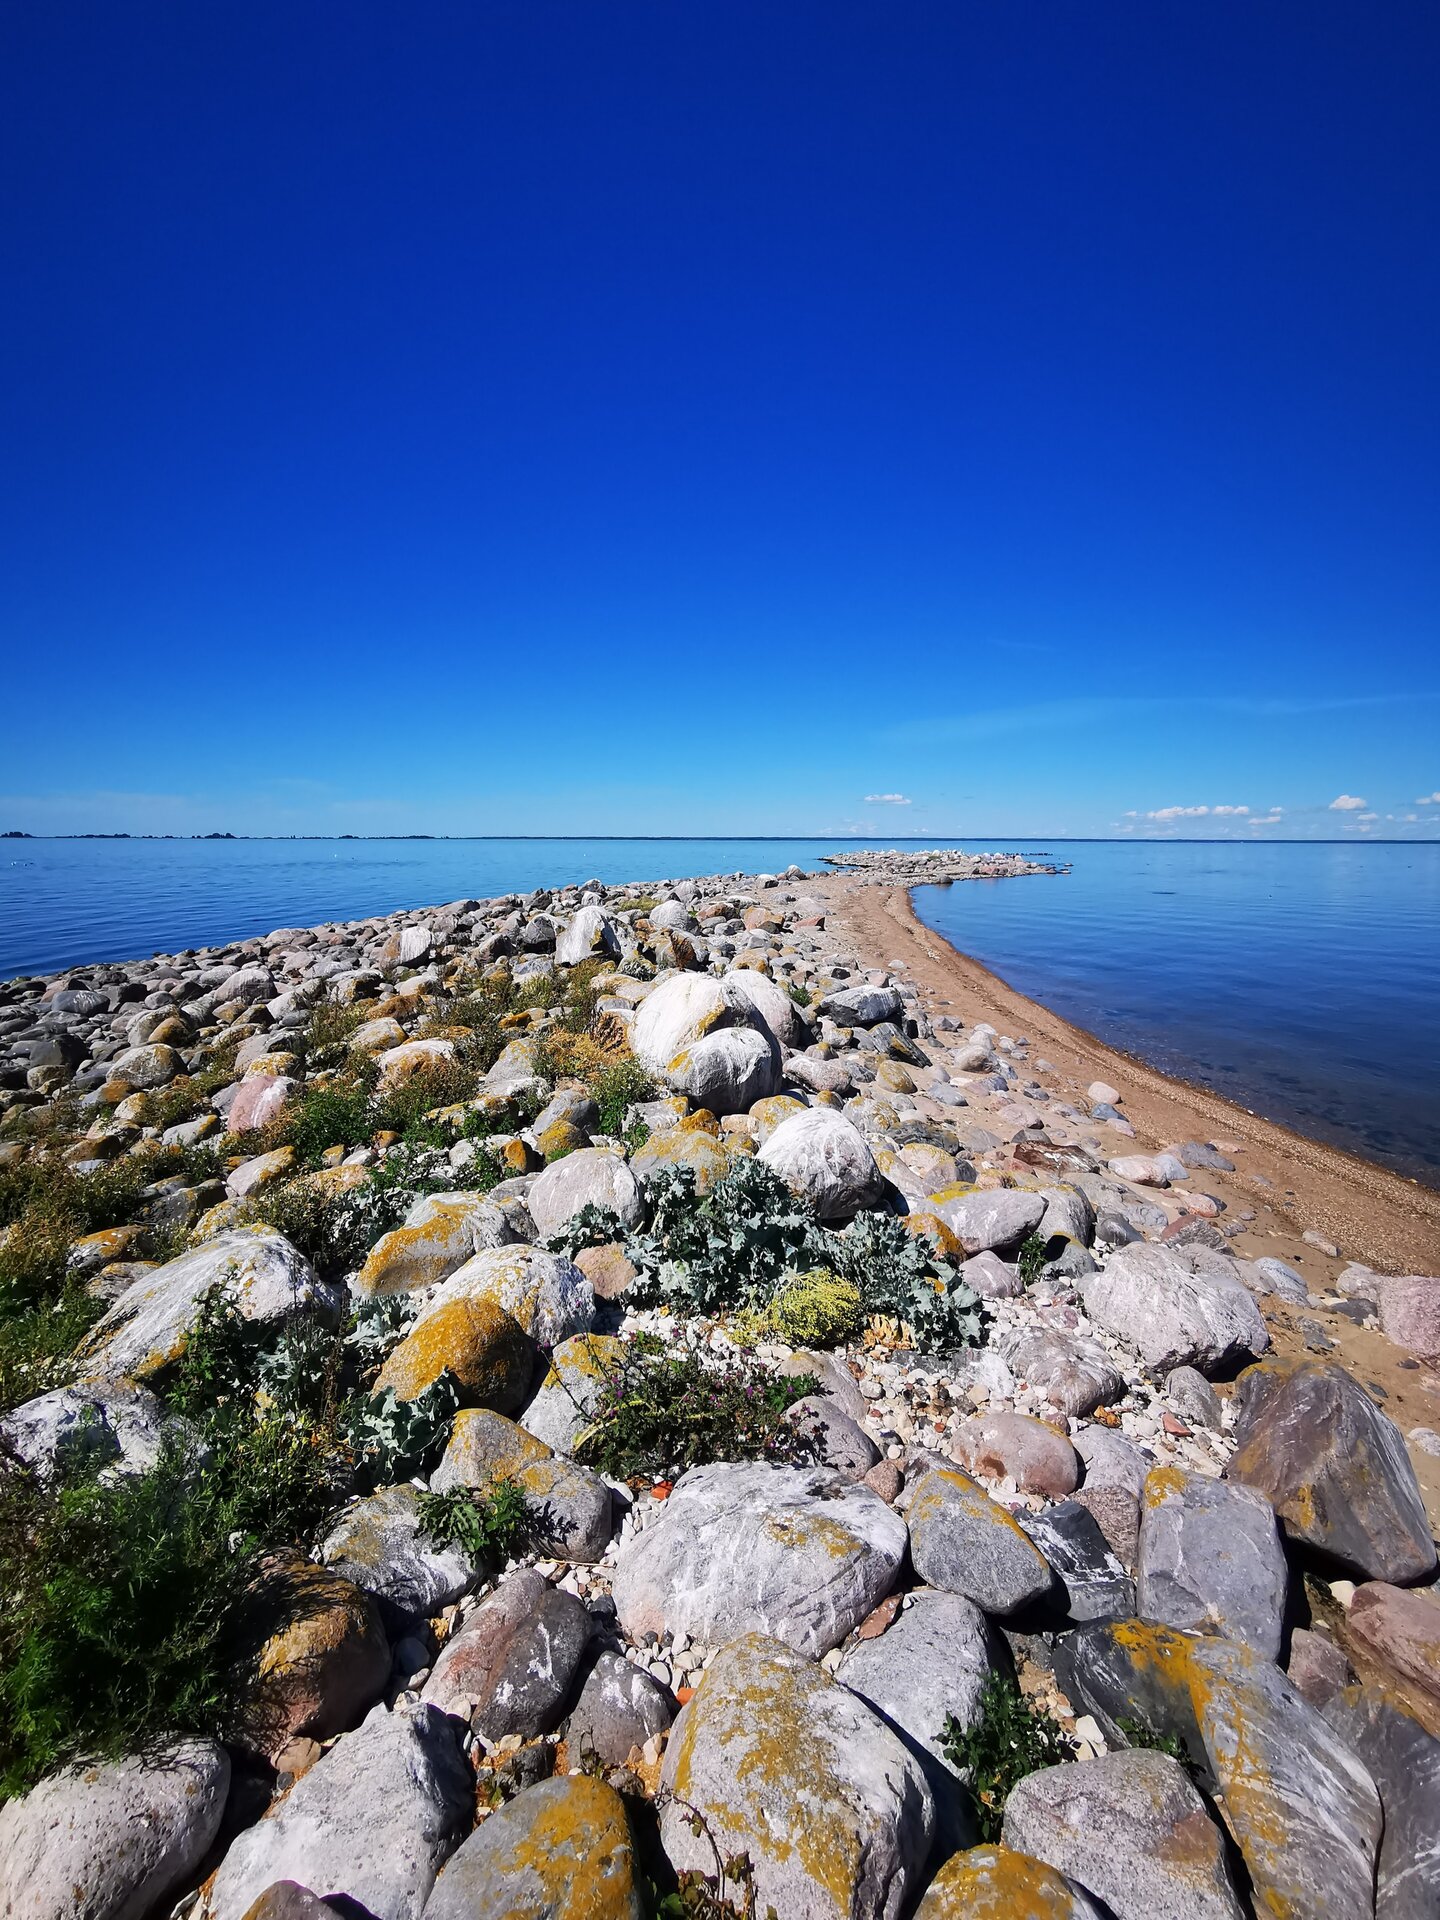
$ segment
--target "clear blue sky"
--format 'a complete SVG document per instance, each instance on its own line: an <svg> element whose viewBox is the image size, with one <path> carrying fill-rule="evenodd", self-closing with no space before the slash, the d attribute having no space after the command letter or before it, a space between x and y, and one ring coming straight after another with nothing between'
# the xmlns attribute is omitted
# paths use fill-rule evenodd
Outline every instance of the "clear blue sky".
<svg viewBox="0 0 1440 1920"><path fill-rule="evenodd" d="M0 644L6 660L0 827L178 831L828 831L950 835L1169 832L1416 834L1440 831L1440 139L1440 12L1431 4L1018 0L621 0L78 5L46 0L0 17L0 203L7 288L0 310Z"/></svg>

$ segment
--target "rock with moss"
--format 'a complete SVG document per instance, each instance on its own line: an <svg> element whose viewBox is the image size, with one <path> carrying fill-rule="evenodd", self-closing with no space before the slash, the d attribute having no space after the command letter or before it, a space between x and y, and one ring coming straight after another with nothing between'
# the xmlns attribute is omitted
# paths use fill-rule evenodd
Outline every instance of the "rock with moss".
<svg viewBox="0 0 1440 1920"><path fill-rule="evenodd" d="M179 1360L206 1298L218 1288L227 1291L242 1319L257 1325L273 1325L296 1313L311 1311L338 1318L346 1299L342 1288L320 1278L305 1258L281 1235L268 1228L256 1227L227 1230L194 1250L147 1272L117 1298L76 1350L84 1376L94 1379L131 1378L142 1382L162 1374Z"/></svg>
<svg viewBox="0 0 1440 1920"><path fill-rule="evenodd" d="M255 1752L272 1758L298 1735L321 1741L356 1725L382 1691L391 1671L389 1644L374 1597L337 1573L288 1552L272 1557L249 1604L249 1632L255 1644L254 1679L244 1706L241 1729L242 1743Z"/></svg>
<svg viewBox="0 0 1440 1920"><path fill-rule="evenodd" d="M665 1852L676 1866L714 1872L713 1842L722 1857L747 1852L753 1869L757 1911L810 1916L812 1920L897 1920L918 1886L934 1827L934 1807L921 1768L902 1742L870 1707L792 1647L753 1631L721 1648L671 1733L661 1781L673 1796L660 1814ZM709 1832L694 1833L687 1814L693 1807Z"/></svg>
<svg viewBox="0 0 1440 1920"><path fill-rule="evenodd" d="M521 1916L545 1916L545 1920L645 1920L633 1839L625 1803L617 1792L603 1781L583 1775L550 1779L522 1793L487 1819L450 1859L426 1908L426 1920L473 1920L482 1914L493 1920L521 1920Z"/></svg>
<svg viewBox="0 0 1440 1920"><path fill-rule="evenodd" d="M487 1559L473 1555L457 1542L435 1540L425 1527L421 1492L407 1483L379 1490L348 1507L321 1544L320 1558L333 1572L367 1592L396 1614L428 1618L469 1592L488 1571Z"/></svg>
<svg viewBox="0 0 1440 1920"><path fill-rule="evenodd" d="M490 1295L437 1299L423 1312L389 1356L375 1384L375 1393L392 1387L401 1400L415 1400L429 1389L446 1373L458 1388L461 1406L486 1407L508 1414L524 1404L537 1363L537 1349L516 1320Z"/></svg>
<svg viewBox="0 0 1440 1920"><path fill-rule="evenodd" d="M988 1613L1005 1616L1048 1593L1055 1577L1043 1555L1009 1513L963 1472L934 1466L906 1485L906 1508L912 1561L919 1576L931 1585L969 1598Z"/></svg>
<svg viewBox="0 0 1440 1920"><path fill-rule="evenodd" d="M1084 1891L1066 1876L1033 1856L1000 1845L975 1847L949 1857L929 1885L915 1914L915 1920L1102 1920L1101 1912Z"/></svg>
<svg viewBox="0 0 1440 1920"><path fill-rule="evenodd" d="M70 1766L0 1808L0 1912L26 1920L138 1920L138 1916L163 1910L199 1866L220 1827L230 1780L230 1762L223 1748L208 1739L186 1739L117 1761Z"/></svg>
<svg viewBox="0 0 1440 1920"><path fill-rule="evenodd" d="M595 1320L595 1294L584 1274L568 1258L535 1246L521 1245L488 1249L473 1256L444 1282L427 1305L427 1314L456 1298L489 1298L507 1311L539 1346L551 1349L570 1337L590 1331Z"/></svg>
<svg viewBox="0 0 1440 1920"><path fill-rule="evenodd" d="M704 1195L728 1172L732 1164L731 1157L722 1143L703 1132L671 1126L650 1136L634 1153L630 1162L632 1172L642 1181L656 1174L685 1167L694 1175L696 1195Z"/></svg>
<svg viewBox="0 0 1440 1920"><path fill-rule="evenodd" d="M1270 1661L1279 1658L1290 1577L1273 1510L1263 1495L1249 1488L1167 1465L1150 1469L1145 1485L1137 1561L1137 1608L1142 1617L1164 1625L1220 1634L1245 1643Z"/></svg>
<svg viewBox="0 0 1440 1920"><path fill-rule="evenodd" d="M576 1336L561 1343L551 1354L549 1369L522 1417L521 1426L555 1452L569 1455L590 1421L605 1379L623 1360L627 1343L613 1336L590 1333Z"/></svg>
<svg viewBox="0 0 1440 1920"><path fill-rule="evenodd" d="M611 1489L597 1474L559 1455L509 1419L487 1410L470 1410L457 1414L445 1453L430 1482L436 1493L467 1486L483 1491L499 1479L514 1480L524 1497L528 1540L536 1549L586 1564L601 1559L615 1527Z"/></svg>
<svg viewBox="0 0 1440 1920"><path fill-rule="evenodd" d="M677 1482L660 1515L621 1545L612 1588L619 1618L632 1636L669 1630L712 1645L747 1632L764 1632L818 1658L845 1638L892 1588L905 1554L905 1524L874 1492L821 1468L774 1467L758 1464L716 1464L691 1470Z"/></svg>
<svg viewBox="0 0 1440 1920"><path fill-rule="evenodd" d="M426 1195L415 1202L401 1225L382 1236L367 1255L355 1283L357 1292L366 1298L409 1292L439 1284L477 1251L507 1243L512 1237L499 1210L480 1192L452 1192Z"/></svg>

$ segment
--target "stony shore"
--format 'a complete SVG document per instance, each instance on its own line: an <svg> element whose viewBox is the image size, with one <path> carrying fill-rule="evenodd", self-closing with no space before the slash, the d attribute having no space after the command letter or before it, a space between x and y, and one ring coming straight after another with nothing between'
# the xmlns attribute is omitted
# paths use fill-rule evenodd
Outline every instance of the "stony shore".
<svg viewBox="0 0 1440 1920"><path fill-rule="evenodd" d="M0 1314L5 1578L66 1543L56 1503L128 1497L153 1474L233 1520L235 1629L249 1634L224 1701L145 1720L130 1752L83 1724L34 1736L46 1703L40 1626L0 1634L0 1917L131 1920L178 1910L213 1920L648 1914L898 1917L1299 1916L1409 1920L1440 1911L1439 1286L1434 1198L1127 1060L1017 996L916 922L906 892L966 859L939 849L837 874L728 875L454 904L0 987ZM270 1476L287 1460L262 1524L225 1475ZM502 1539L498 1489L524 1510Z"/></svg>

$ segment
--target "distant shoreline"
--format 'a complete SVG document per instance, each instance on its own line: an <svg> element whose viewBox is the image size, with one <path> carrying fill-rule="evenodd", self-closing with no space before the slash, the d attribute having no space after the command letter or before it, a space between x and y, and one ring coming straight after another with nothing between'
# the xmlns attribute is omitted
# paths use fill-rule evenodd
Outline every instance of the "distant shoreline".
<svg viewBox="0 0 1440 1920"><path fill-rule="evenodd" d="M191 844L324 842L368 844L414 842L453 843L555 843L651 844L743 841L757 844L806 841L845 842L884 840L898 847L989 841L1019 845L1121 845L1144 846L1206 845L1233 847L1315 846L1440 845L1440 833L1421 837L1276 836L1257 841L1227 836L1117 836L1020 835L990 832L953 832L908 836L840 834L827 832L650 834L421 834L239 834L224 832L203 834L101 833L42 834L12 829L0 834L0 842L124 842Z"/></svg>

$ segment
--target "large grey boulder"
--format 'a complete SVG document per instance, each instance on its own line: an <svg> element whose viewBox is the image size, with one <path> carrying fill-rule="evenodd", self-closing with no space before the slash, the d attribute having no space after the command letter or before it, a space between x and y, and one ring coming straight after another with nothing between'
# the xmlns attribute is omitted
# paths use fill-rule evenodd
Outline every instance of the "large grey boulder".
<svg viewBox="0 0 1440 1920"><path fill-rule="evenodd" d="M638 1184L623 1155L613 1149L593 1147L574 1150L539 1172L525 1196L538 1237L543 1241L556 1234L583 1206L592 1205L613 1210L628 1229L640 1224L644 1211Z"/></svg>
<svg viewBox="0 0 1440 1920"><path fill-rule="evenodd" d="M426 1920L579 1920L644 1920L645 1909L637 1879L634 1843L624 1799L605 1782L583 1775L551 1778L529 1788L488 1817L450 1858L425 1909Z"/></svg>
<svg viewBox="0 0 1440 1920"><path fill-rule="evenodd" d="M99 1765L74 1765L44 1779L23 1798L12 1799L0 1809L0 1912L10 1920L143 1920L198 1867L219 1828L230 1781L230 1762L223 1748L208 1739L187 1739L154 1752Z"/></svg>
<svg viewBox="0 0 1440 1920"><path fill-rule="evenodd" d="M1245 1487L1200 1475L1175 1465L1151 1469L1144 1492L1137 1564L1137 1608L1141 1618L1187 1630L1216 1633L1244 1642L1269 1661L1278 1659L1282 1641L1289 1572L1273 1509L1263 1495Z"/></svg>
<svg viewBox="0 0 1440 1920"><path fill-rule="evenodd" d="M769 1038L751 1026L727 1028L707 1035L672 1058L662 1076L671 1089L687 1096L695 1105L721 1116L746 1111L758 1101L771 1095L778 1085L778 1069Z"/></svg>
<svg viewBox="0 0 1440 1920"><path fill-rule="evenodd" d="M998 1341L998 1347L1017 1379L1023 1379L1045 1400L1067 1416L1084 1416L1123 1397L1129 1386L1099 1341L1049 1328L1018 1328Z"/></svg>
<svg viewBox="0 0 1440 1920"><path fill-rule="evenodd" d="M770 1037L776 1047L785 1051L803 1047L809 1042L809 1031L795 1003L784 989L767 975L751 968L737 968L722 975L722 984L732 997L737 994L749 1004L752 1022Z"/></svg>
<svg viewBox="0 0 1440 1920"><path fill-rule="evenodd" d="M1048 1863L1105 1904L1117 1920L1244 1920L1226 1863L1223 1837L1180 1763L1159 1752L1127 1751L1089 1760L1042 1769L1019 1780L1006 1801L1003 1834L1005 1844ZM1361 1909L1334 1909L1358 1916Z"/></svg>
<svg viewBox="0 0 1440 1920"><path fill-rule="evenodd" d="M762 1146L757 1157L779 1174L800 1197L810 1203L821 1221L847 1220L863 1208L879 1205L886 1184L868 1144L852 1122L827 1107L802 1110L782 1121Z"/></svg>
<svg viewBox="0 0 1440 1920"><path fill-rule="evenodd" d="M863 985L834 990L819 1001L817 1010L833 1019L838 1026L870 1028L885 1021L898 1021L903 1017L904 1003L898 990L892 987L875 987Z"/></svg>
<svg viewBox="0 0 1440 1920"><path fill-rule="evenodd" d="M962 1471L933 1467L906 1489L911 1558L917 1573L930 1585L967 1597L988 1613L1006 1615L1049 1592L1054 1575L1043 1555L1011 1515Z"/></svg>
<svg viewBox="0 0 1440 1920"><path fill-rule="evenodd" d="M1038 1192L1016 1189L984 1189L941 1202L935 1211L956 1236L967 1257L991 1250L1002 1255L1018 1248L1038 1226L1046 1210L1046 1198Z"/></svg>
<svg viewBox="0 0 1440 1920"><path fill-rule="evenodd" d="M423 1690L423 1699L448 1714L469 1719L476 1730L492 1742L514 1733L527 1740L549 1730L559 1721L590 1635L591 1617L576 1596L551 1586L532 1568L524 1568L506 1578L441 1651Z"/></svg>
<svg viewBox="0 0 1440 1920"><path fill-rule="evenodd" d="M474 1780L460 1748L458 1724L433 1706L423 1704L391 1713L377 1705L358 1729L344 1736L310 1768L260 1822L235 1838L197 1908L197 1920L244 1920L254 1902L277 1881L291 1879L320 1897L379 1920L419 1920L440 1866L454 1848L473 1815Z"/></svg>
<svg viewBox="0 0 1440 1920"><path fill-rule="evenodd" d="M472 1256L438 1288L428 1301L417 1326L456 1299L487 1297L503 1308L539 1346L550 1348L594 1326L596 1307L594 1291L583 1273L565 1256L524 1244L484 1249Z"/></svg>
<svg viewBox="0 0 1440 1920"><path fill-rule="evenodd" d="M602 1651L588 1675L569 1717L566 1737L571 1752L579 1759L591 1753L610 1765L624 1765L634 1748L640 1748L674 1721L676 1707L670 1692L637 1665L610 1651Z"/></svg>
<svg viewBox="0 0 1440 1920"><path fill-rule="evenodd" d="M1088 1313L1104 1330L1134 1347L1148 1367L1161 1371L1188 1364L1208 1375L1238 1361L1259 1356L1269 1348L1269 1335L1252 1295L1239 1278L1219 1271L1195 1272L1182 1254L1156 1244L1136 1243L1118 1248L1095 1273L1078 1276L1075 1283Z"/></svg>
<svg viewBox="0 0 1440 1920"><path fill-rule="evenodd" d="M591 904L580 908L557 937L555 947L555 960L559 965L572 966L595 957L619 958L622 950L619 937L613 923L598 905Z"/></svg>
<svg viewBox="0 0 1440 1920"><path fill-rule="evenodd" d="M612 1589L619 1618L631 1636L667 1630L713 1645L746 1633L763 1633L817 1657L842 1641L892 1588L906 1550L906 1529L899 1517L868 1487L846 1483L825 1470L741 1463L696 1468L679 1479L661 1514L620 1547Z"/></svg>
<svg viewBox="0 0 1440 1920"><path fill-rule="evenodd" d="M1352 1685L1337 1694L1323 1709L1326 1720L1372 1776L1381 1796L1384 1826L1378 1861L1375 1920L1433 1920L1440 1911L1440 1742L1397 1705L1372 1688Z"/></svg>
<svg viewBox="0 0 1440 1920"><path fill-rule="evenodd" d="M1050 1565L1056 1581L1044 1601L1048 1609L1071 1622L1128 1617L1135 1612L1135 1586L1092 1511L1076 1497L1052 1505L1038 1514L1024 1516L1023 1528Z"/></svg>
<svg viewBox="0 0 1440 1920"><path fill-rule="evenodd" d="M1226 1468L1226 1478L1258 1490L1271 1501L1287 1536L1366 1578L1402 1584L1426 1578L1436 1567L1435 1545L1414 1471L1401 1432L1343 1367L1323 1361L1294 1364L1267 1363L1247 1370L1236 1384L1236 1450Z"/></svg>
<svg viewBox="0 0 1440 1920"><path fill-rule="evenodd" d="M120 1295L76 1349L86 1378L148 1380L179 1360L207 1294L223 1287L243 1320L259 1325L275 1324L298 1312L317 1311L337 1317L345 1305L344 1288L320 1279L306 1258L282 1235L267 1227L245 1227L222 1232L199 1247L144 1274Z"/></svg>
<svg viewBox="0 0 1440 1920"><path fill-rule="evenodd" d="M421 1494L409 1483L382 1489L348 1507L322 1543L321 1558L326 1566L402 1614L430 1617L468 1592L486 1572L486 1560L473 1557L456 1543L439 1543L427 1534L421 1522Z"/></svg>
<svg viewBox="0 0 1440 1920"><path fill-rule="evenodd" d="M878 1446L838 1400L823 1392L803 1397L787 1410L786 1420L808 1438L816 1461L853 1481L860 1479L883 1458Z"/></svg>
<svg viewBox="0 0 1440 1920"><path fill-rule="evenodd" d="M809 1920L897 1920L917 1886L933 1833L934 1808L921 1768L901 1741L863 1701L790 1646L752 1632L721 1648L671 1733L661 1782L672 1794L660 1816L665 1853L677 1867L713 1872L712 1839L723 1857L747 1851L753 1868L757 1908ZM696 1837L686 1819L689 1808L697 1809L710 1833Z"/></svg>
<svg viewBox="0 0 1440 1920"><path fill-rule="evenodd" d="M0 1419L0 1445L33 1470L41 1480L49 1480L58 1469L101 1468L120 1476L149 1472L157 1463L167 1431L179 1437L188 1431L183 1423L166 1418L158 1400L148 1391L122 1382L58 1388L23 1403Z"/></svg>
<svg viewBox="0 0 1440 1920"><path fill-rule="evenodd" d="M550 1366L535 1394L520 1417L520 1426L556 1453L571 1454L578 1438L590 1423L610 1369L622 1363L627 1345L615 1336L592 1334L577 1335L560 1343L550 1356Z"/></svg>

